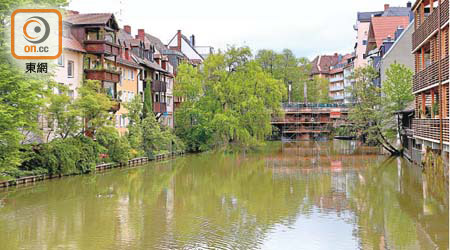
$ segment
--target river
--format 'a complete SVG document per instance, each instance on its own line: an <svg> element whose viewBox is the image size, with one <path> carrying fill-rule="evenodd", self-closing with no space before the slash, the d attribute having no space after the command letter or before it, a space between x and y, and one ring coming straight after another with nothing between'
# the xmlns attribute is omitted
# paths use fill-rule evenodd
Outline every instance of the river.
<svg viewBox="0 0 450 250"><path fill-rule="evenodd" d="M102 173L70 177L38 183L30 186L0 190L0 249L287 249L448 249L449 236L448 191L445 183L425 176L420 169L401 159L389 158L376 154L376 149L360 146L355 142L334 141L290 143L272 142L258 152L230 154L211 152L186 156L164 162L153 162L145 166L127 169L117 169Z"/></svg>

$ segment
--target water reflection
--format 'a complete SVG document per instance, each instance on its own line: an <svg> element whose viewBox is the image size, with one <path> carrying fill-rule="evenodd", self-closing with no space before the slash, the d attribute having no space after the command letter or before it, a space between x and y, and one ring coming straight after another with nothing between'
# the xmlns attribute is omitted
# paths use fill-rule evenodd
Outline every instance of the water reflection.
<svg viewBox="0 0 450 250"><path fill-rule="evenodd" d="M390 159L377 155L377 149L364 147L354 142L341 142L327 143L305 142L288 144L272 143L260 152L248 155L212 153L193 155L171 161L133 169L116 170L100 175L79 176L43 183L30 187L15 189L0 193L0 249L12 249L193 249L410 249L448 249L448 194L443 183L431 182L419 169L409 166L402 159Z"/></svg>

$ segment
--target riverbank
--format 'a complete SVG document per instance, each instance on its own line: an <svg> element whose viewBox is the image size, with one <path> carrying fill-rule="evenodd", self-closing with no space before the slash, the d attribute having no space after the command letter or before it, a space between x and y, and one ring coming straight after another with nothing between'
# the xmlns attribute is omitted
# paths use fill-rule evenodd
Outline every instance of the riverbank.
<svg viewBox="0 0 450 250"><path fill-rule="evenodd" d="M141 157L132 159L127 161L127 163L103 163L96 166L94 171L86 173L73 174L58 174L54 175L50 174L35 175L31 176L27 176L11 180L3 181L0 182L0 189L9 187L13 186L24 185L51 179L60 178L68 176L80 175L89 174L100 172L110 169L126 167L132 167L142 165L152 161L161 161L167 159L173 158L180 155L184 155L185 154L184 150L175 152L164 154L155 155L154 159L150 159L147 157Z"/></svg>

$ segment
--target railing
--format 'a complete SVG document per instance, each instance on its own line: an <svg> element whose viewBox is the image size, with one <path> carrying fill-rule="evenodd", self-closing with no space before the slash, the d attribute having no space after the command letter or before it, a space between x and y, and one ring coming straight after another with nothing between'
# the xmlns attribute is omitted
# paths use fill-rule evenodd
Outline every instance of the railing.
<svg viewBox="0 0 450 250"><path fill-rule="evenodd" d="M183 155L186 153L183 151L175 151L170 153L164 154L155 155L152 159L145 157L135 158L130 160L125 163L106 163L100 164L95 167L95 171L101 171L109 169L124 167L131 167L141 165L153 160L158 161L175 157L177 155ZM4 181L0 182L0 188L5 188L11 186L22 185L30 183L34 183L40 181L57 178L60 178L69 175L55 174L57 175L46 174L42 174L44 175L30 176L24 177L12 180Z"/></svg>
<svg viewBox="0 0 450 250"><path fill-rule="evenodd" d="M332 99L335 100L340 100L344 99L344 96L342 95L336 95L332 96Z"/></svg>
<svg viewBox="0 0 450 250"><path fill-rule="evenodd" d="M154 92L166 92L167 88L167 83L163 81L159 80L152 80L151 90Z"/></svg>
<svg viewBox="0 0 450 250"><path fill-rule="evenodd" d="M422 137L422 138L440 141L440 120L438 119L413 119L413 126L414 136ZM448 119L443 119L442 123L443 125L443 141L445 142L449 142L449 119L447 118Z"/></svg>
<svg viewBox="0 0 450 250"><path fill-rule="evenodd" d="M439 76L439 62L434 62L423 70L414 75L413 80L413 92L415 92L432 85L435 84L439 83L438 74ZM449 56L448 56L440 60L441 68L441 81L445 81L449 79Z"/></svg>
<svg viewBox="0 0 450 250"><path fill-rule="evenodd" d="M330 91L337 91L344 90L344 86L338 85L339 86L334 86L330 87Z"/></svg>
<svg viewBox="0 0 450 250"><path fill-rule="evenodd" d="M86 77L86 79L95 80L107 81L114 82L116 83L120 81L120 72L112 70L104 69L85 69Z"/></svg>
<svg viewBox="0 0 450 250"><path fill-rule="evenodd" d="M104 40L84 40L85 48L85 49L88 53L99 54L105 54L118 56L120 53L120 46L117 44Z"/></svg>
<svg viewBox="0 0 450 250"><path fill-rule="evenodd" d="M154 102L153 105L153 111L156 113L162 113L167 112L167 107L166 103Z"/></svg>
<svg viewBox="0 0 450 250"><path fill-rule="evenodd" d="M333 83L331 82L343 81L344 79L344 77L342 76L338 77L334 77L329 79L329 82Z"/></svg>
<svg viewBox="0 0 450 250"><path fill-rule="evenodd" d="M329 118L331 117L321 117L317 119L313 119L309 117L284 117L286 118L280 117L276 117L272 119L272 123L315 123L330 123L334 122Z"/></svg>
<svg viewBox="0 0 450 250"><path fill-rule="evenodd" d="M443 25L449 20L449 11L448 7L449 5L448 0L444 0L438 8L442 9L441 10L440 17L441 18L440 23L438 23L439 13L438 9L433 10L433 11L424 21L414 32L412 36L412 40L413 50L414 50L423 42L435 31Z"/></svg>

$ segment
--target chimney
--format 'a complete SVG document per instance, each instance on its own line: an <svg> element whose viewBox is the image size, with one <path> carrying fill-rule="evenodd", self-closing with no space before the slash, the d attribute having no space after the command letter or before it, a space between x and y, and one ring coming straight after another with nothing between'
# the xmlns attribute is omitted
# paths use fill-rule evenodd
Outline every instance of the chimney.
<svg viewBox="0 0 450 250"><path fill-rule="evenodd" d="M126 33L131 35L131 26L129 25L124 25L124 27L123 28Z"/></svg>
<svg viewBox="0 0 450 250"><path fill-rule="evenodd" d="M400 36L404 30L403 26L398 26L397 30L395 31L395 35L394 39L397 40Z"/></svg>
<svg viewBox="0 0 450 250"><path fill-rule="evenodd" d="M384 11L387 11L389 8L389 4L384 4Z"/></svg>
<svg viewBox="0 0 450 250"><path fill-rule="evenodd" d="M408 0L406 7L407 5L407 8L411 9L412 5L413 4L409 1Z"/></svg>
<svg viewBox="0 0 450 250"><path fill-rule="evenodd" d="M181 51L181 41L182 39L181 30L178 30L177 33L177 47L178 51Z"/></svg>
<svg viewBox="0 0 450 250"><path fill-rule="evenodd" d="M137 33L136 38L142 41L146 40L144 39L145 37L145 30L143 29L138 29L138 35Z"/></svg>
<svg viewBox="0 0 450 250"><path fill-rule="evenodd" d="M192 34L190 38L191 45L194 46L195 46L195 36Z"/></svg>

